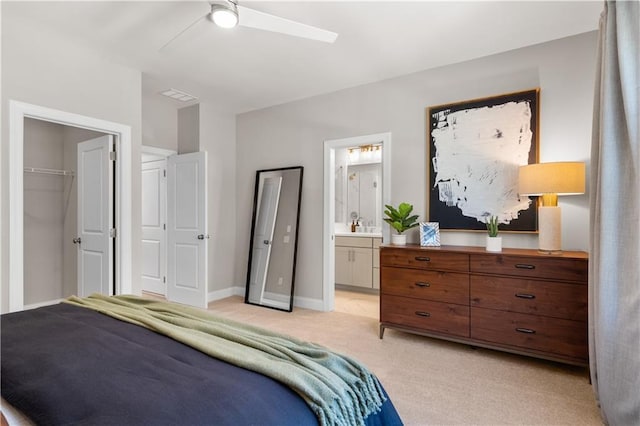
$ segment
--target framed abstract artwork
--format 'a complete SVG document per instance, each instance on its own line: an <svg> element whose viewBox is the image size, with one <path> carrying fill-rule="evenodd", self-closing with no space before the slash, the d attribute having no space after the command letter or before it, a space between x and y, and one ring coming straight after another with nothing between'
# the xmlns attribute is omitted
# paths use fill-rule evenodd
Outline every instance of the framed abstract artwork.
<svg viewBox="0 0 640 426"><path fill-rule="evenodd" d="M498 216L501 231L537 232L537 214L536 203L528 197L518 195L518 172L519 166L538 162L539 144L539 88L521 92L436 106L427 108L428 182L428 221L438 222L440 229L486 231L485 221L492 216Z"/></svg>
<svg viewBox="0 0 640 426"><path fill-rule="evenodd" d="M420 246L440 246L439 223L435 222L422 222L419 224L420 236Z"/></svg>

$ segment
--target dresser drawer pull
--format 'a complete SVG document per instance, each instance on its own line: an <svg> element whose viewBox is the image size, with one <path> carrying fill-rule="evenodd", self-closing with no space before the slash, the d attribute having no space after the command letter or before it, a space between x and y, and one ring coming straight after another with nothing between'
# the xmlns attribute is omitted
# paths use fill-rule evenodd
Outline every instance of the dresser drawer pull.
<svg viewBox="0 0 640 426"><path fill-rule="evenodd" d="M531 270L535 269L535 265L525 264L516 264L515 267L519 269L527 269Z"/></svg>
<svg viewBox="0 0 640 426"><path fill-rule="evenodd" d="M518 293L514 295L518 298L529 299L535 299L535 295L531 294Z"/></svg>
<svg viewBox="0 0 640 426"><path fill-rule="evenodd" d="M416 255L415 260L420 261L426 261L426 262L430 261L430 257L422 256L417 256Z"/></svg>
<svg viewBox="0 0 640 426"><path fill-rule="evenodd" d="M422 288L430 287L431 284L427 282L416 282L415 285Z"/></svg>
<svg viewBox="0 0 640 426"><path fill-rule="evenodd" d="M432 315L428 312L421 311L417 311L414 313L418 316L426 317L430 317Z"/></svg>
<svg viewBox="0 0 640 426"><path fill-rule="evenodd" d="M516 328L515 330L518 332L528 334L535 334L536 332L535 330L526 328Z"/></svg>

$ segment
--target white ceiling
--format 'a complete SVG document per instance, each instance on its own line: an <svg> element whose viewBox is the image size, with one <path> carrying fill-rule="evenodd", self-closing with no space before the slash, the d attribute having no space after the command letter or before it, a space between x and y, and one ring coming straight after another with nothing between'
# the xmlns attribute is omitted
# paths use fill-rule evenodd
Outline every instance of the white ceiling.
<svg viewBox="0 0 640 426"><path fill-rule="evenodd" d="M504 1L439 2L431 1L396 2L327 1L239 2L244 6L340 33L337 42L329 44L249 28L219 29L205 19L163 49L163 45L191 23L209 11L208 2L31 2L2 2L3 19L21 19L45 31L52 31L86 45L113 61L141 70L144 74L143 90L154 95L164 89L174 88L219 104L235 112L252 110L488 55L598 29L599 15L604 6L601 1L540 2Z"/></svg>

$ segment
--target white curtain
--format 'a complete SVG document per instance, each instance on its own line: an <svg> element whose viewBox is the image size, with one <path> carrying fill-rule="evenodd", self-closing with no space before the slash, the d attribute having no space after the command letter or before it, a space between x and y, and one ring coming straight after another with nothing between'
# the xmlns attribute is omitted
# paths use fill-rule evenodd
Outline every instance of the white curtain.
<svg viewBox="0 0 640 426"><path fill-rule="evenodd" d="M591 165L591 228L589 282L589 331L591 379L604 422L610 425L640 425L640 192L640 3L636 1L607 1L601 17L598 53L599 66L596 77Z"/></svg>

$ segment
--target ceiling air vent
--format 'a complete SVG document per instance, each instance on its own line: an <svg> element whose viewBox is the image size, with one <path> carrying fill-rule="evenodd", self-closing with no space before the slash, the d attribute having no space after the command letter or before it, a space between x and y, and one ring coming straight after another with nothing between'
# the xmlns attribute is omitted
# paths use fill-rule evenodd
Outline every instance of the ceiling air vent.
<svg viewBox="0 0 640 426"><path fill-rule="evenodd" d="M187 102L192 101L197 99L197 97L193 96L181 91L174 89L169 89L162 92L160 93L163 95L176 100L183 102Z"/></svg>

